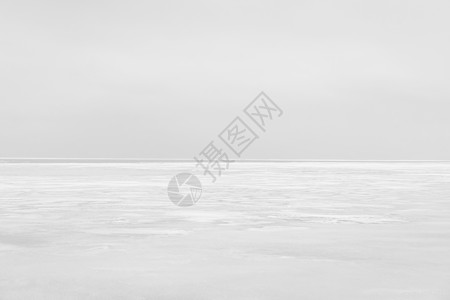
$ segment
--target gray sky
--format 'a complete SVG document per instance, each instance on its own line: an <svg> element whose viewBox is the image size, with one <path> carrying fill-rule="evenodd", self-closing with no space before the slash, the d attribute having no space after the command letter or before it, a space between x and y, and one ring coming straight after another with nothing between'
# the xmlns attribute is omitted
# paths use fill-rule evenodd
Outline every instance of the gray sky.
<svg viewBox="0 0 450 300"><path fill-rule="evenodd" d="M263 89L285 111L284 115L269 126L267 132L245 152L244 158L343 159L450 159L450 37L450 1L207 1L17 1L0 2L0 157L102 157L193 158Z"/></svg>

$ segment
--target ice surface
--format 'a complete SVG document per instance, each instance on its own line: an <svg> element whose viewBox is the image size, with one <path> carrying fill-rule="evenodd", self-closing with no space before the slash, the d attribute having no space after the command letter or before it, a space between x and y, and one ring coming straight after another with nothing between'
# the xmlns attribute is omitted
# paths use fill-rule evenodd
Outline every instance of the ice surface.
<svg viewBox="0 0 450 300"><path fill-rule="evenodd" d="M202 198L194 207L185 208L174 206L167 196L167 182L177 173L192 169L193 163L4 163L0 164L0 299L307 299L450 299L450 162L356 162L234 163L215 184L208 183L208 177L200 177L204 185Z"/></svg>

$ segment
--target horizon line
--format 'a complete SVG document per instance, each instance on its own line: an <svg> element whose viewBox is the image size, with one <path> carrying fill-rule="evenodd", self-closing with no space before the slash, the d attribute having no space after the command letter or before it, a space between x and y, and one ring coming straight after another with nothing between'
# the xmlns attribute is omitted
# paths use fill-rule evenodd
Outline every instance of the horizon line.
<svg viewBox="0 0 450 300"><path fill-rule="evenodd" d="M134 162L132 161L141 162L194 162L194 159L175 158L175 159L166 158L162 159L148 158L80 158L76 157L68 158L53 158L47 157L43 158L35 157L0 157L0 163L15 161L58 161L62 162L71 161L83 161L87 162L92 161L100 162L104 161L109 162ZM450 162L450 160L445 160L423 159L419 160L411 159L278 159L274 158L264 159L238 159L231 160L234 162Z"/></svg>

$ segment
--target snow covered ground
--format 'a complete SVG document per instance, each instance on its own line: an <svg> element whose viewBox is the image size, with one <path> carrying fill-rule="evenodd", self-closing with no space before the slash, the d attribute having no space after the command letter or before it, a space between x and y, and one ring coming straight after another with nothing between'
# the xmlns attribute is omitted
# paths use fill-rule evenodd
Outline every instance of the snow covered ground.
<svg viewBox="0 0 450 300"><path fill-rule="evenodd" d="M450 299L450 162L336 162L234 163L215 184L205 184L202 197L196 205L188 208L175 207L167 197L167 183L175 173L192 168L192 163L0 163L0 299L256 299Z"/></svg>

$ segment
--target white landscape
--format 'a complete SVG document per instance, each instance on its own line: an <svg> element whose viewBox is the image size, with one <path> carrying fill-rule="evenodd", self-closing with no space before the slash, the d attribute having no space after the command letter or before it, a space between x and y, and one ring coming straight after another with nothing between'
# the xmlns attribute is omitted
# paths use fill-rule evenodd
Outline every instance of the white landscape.
<svg viewBox="0 0 450 300"><path fill-rule="evenodd" d="M0 0L0 300L450 300L450 0L325 0L309 1L287 0L163 0L62 0ZM209 175L218 177L213 184Z"/></svg>
<svg viewBox="0 0 450 300"><path fill-rule="evenodd" d="M17 163L5 162L0 164L0 299L234 299L406 299L450 299L450 162L287 162L281 163L237 162L214 184L205 184L202 197L196 205L186 208L174 206L167 197L167 182L175 173L192 167L192 163Z"/></svg>

